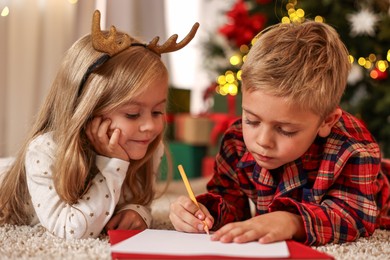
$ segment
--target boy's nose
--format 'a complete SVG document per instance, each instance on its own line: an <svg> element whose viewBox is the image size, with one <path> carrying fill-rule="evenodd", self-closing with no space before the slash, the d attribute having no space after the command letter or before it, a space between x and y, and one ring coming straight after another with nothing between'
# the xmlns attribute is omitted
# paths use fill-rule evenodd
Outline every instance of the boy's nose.
<svg viewBox="0 0 390 260"><path fill-rule="evenodd" d="M266 148L272 148L273 142L272 131L266 127L264 126L263 126L259 128L258 134L256 139L256 143L260 146Z"/></svg>

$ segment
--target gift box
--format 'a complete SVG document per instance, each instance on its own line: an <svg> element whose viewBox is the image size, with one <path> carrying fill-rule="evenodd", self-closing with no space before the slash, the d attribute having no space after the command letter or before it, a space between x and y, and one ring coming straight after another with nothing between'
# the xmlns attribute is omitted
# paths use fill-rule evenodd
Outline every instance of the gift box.
<svg viewBox="0 0 390 260"><path fill-rule="evenodd" d="M196 146L180 142L174 141L173 142L169 142L168 147L170 155L172 161L173 173L173 179L181 179L181 176L177 168L177 165L182 164L184 168L188 178L194 178L202 176L202 158L206 155L207 147L203 146ZM164 156L161 163L160 168L160 180L166 180L167 176L167 158L168 157Z"/></svg>
<svg viewBox="0 0 390 260"><path fill-rule="evenodd" d="M174 120L175 114L169 113L167 113L165 117L166 124L165 129L164 136L166 141L169 141L174 140L175 137L173 136L175 135L174 128L175 130L174 124Z"/></svg>
<svg viewBox="0 0 390 260"><path fill-rule="evenodd" d="M189 113L190 111L190 101L191 91L187 89L182 89L170 87L168 93L168 98L167 113L173 114L182 113Z"/></svg>
<svg viewBox="0 0 390 260"><path fill-rule="evenodd" d="M181 113L190 113L190 97L191 91L186 89L182 89L170 87L169 89L168 96L166 119L165 138L168 142L175 139L175 124L174 119L176 114Z"/></svg>
<svg viewBox="0 0 390 260"><path fill-rule="evenodd" d="M240 91L236 96L228 95L224 96L219 94L214 94L212 111L215 113L225 113L231 115L238 115L238 116L242 114L242 95Z"/></svg>
<svg viewBox="0 0 390 260"><path fill-rule="evenodd" d="M205 116L195 116L188 113L182 113L180 114L176 114L174 119L175 125L175 140L181 142L192 145L201 146L206 146L210 144L210 137L213 126L213 122L209 117Z"/></svg>
<svg viewBox="0 0 390 260"><path fill-rule="evenodd" d="M211 178L212 177L214 173L214 169L215 157L213 156L205 156L202 160L202 177L209 178Z"/></svg>
<svg viewBox="0 0 390 260"><path fill-rule="evenodd" d="M210 135L210 143L208 149L207 155L210 156L214 156L219 152L222 138L225 132L230 126L232 124L240 118L240 116L222 113L210 113L209 115L208 113L208 118L213 122L213 126Z"/></svg>

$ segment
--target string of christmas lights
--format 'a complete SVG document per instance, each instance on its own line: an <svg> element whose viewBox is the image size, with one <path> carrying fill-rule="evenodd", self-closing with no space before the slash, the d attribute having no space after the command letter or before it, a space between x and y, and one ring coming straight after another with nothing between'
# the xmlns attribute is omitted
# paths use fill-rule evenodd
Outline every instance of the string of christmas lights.
<svg viewBox="0 0 390 260"><path fill-rule="evenodd" d="M230 95L234 96L238 94L241 79L240 75L241 75L240 67L245 60L245 59L250 47L246 44L240 44L239 51L230 56L229 61L230 65L237 69L236 71L229 69L223 74L217 77L215 90L217 94L224 95ZM360 65L360 66L368 71L371 78L377 80L386 79L388 76L390 57L390 49L388 49L385 59L380 59L381 56L374 53L369 54L368 57L355 57L351 55L349 57L351 63ZM352 27L352 35L366 34L374 37L374 26L380 20L375 14L365 9L364 9L354 14L350 14L348 17ZM281 23L301 23L305 21L305 11L301 8L296 8L298 0L289 0L285 7L288 14L281 18ZM243 15L250 12L242 1L238 1L231 11L227 15L232 19L240 19L241 25L243 16L250 22L256 22L255 17L250 17L250 15ZM243 40L232 32L235 28L231 24L222 28L220 32L224 33L227 38L231 38L235 37L239 39L235 41L237 43ZM325 22L325 18L318 15L313 19L317 22ZM246 34L246 38L248 38L248 31L243 31L237 24L236 29ZM254 34L250 43L253 44L255 39L253 38ZM234 13L233 10L239 10Z"/></svg>

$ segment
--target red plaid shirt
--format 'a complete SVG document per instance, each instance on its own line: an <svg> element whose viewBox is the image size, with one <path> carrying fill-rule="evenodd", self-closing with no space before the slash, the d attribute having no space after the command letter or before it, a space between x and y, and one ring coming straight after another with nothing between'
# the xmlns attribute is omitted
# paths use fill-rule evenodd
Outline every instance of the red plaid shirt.
<svg viewBox="0 0 390 260"><path fill-rule="evenodd" d="M220 151L216 158L216 162L214 166L214 175L207 185L208 193L197 196L198 200L206 206L215 219L213 229L215 230L230 222L246 220L252 217L249 200L255 204L255 214L259 215L274 211L288 211L302 216L307 236L304 244L311 245L323 245L329 243L341 243L355 240L361 236L368 236L372 234L377 226L378 216L381 210L385 215L389 204L389 183L381 169L381 157L379 147L372 136L361 122L348 113L344 112L337 124L333 127L332 132L327 138L318 137L310 147L299 159L273 170L267 170L257 165L253 157L248 151L243 140L241 119L237 121L225 132Z"/></svg>

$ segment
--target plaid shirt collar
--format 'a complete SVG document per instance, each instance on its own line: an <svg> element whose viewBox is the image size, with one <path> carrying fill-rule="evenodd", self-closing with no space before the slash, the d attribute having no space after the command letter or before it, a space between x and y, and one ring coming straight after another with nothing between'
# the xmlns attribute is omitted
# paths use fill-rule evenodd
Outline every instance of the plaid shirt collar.
<svg viewBox="0 0 390 260"><path fill-rule="evenodd" d="M274 170L270 170L260 167L256 162L252 154L248 151L245 152L237 164L237 167L242 169L248 172L252 171L252 177L253 181L272 188L277 188L277 195L281 195L287 193L292 190L307 185L310 172L313 170L317 169L320 162L320 158L318 158L318 153L319 143L323 143L324 139L318 137L310 147L301 157L294 161L286 164Z"/></svg>

